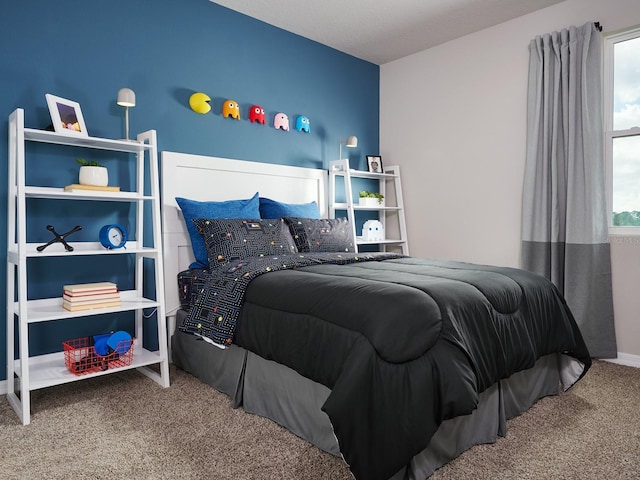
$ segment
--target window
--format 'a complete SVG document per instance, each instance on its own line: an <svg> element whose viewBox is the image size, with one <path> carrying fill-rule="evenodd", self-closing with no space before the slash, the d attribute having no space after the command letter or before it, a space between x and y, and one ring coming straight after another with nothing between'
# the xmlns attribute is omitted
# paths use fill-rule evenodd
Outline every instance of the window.
<svg viewBox="0 0 640 480"><path fill-rule="evenodd" d="M606 135L605 140L605 155L607 167L609 211L611 212L610 233L640 234L640 205L640 26L633 29L607 36L604 43L604 102L605 116L604 123Z"/></svg>

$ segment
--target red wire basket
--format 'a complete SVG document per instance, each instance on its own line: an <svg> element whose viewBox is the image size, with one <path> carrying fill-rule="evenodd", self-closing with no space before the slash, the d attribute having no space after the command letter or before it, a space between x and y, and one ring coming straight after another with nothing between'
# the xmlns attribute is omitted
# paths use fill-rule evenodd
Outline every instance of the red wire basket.
<svg viewBox="0 0 640 480"><path fill-rule="evenodd" d="M62 342L66 368L72 373L76 375L83 375L131 365L133 354L133 348L134 338L120 341L117 345L117 349L106 355L99 355L91 343L91 337L85 337Z"/></svg>

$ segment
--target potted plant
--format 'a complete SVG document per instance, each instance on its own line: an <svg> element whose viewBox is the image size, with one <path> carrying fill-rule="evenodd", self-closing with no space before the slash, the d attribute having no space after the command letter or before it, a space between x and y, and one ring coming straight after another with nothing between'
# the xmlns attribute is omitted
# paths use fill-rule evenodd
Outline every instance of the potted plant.
<svg viewBox="0 0 640 480"><path fill-rule="evenodd" d="M367 190L359 191L359 206L375 207L379 207L384 205L384 196L377 192L372 192Z"/></svg>
<svg viewBox="0 0 640 480"><path fill-rule="evenodd" d="M108 186L108 169L95 161L88 161L82 158L77 158L76 161L81 165L79 173L79 183L83 185L104 186Z"/></svg>

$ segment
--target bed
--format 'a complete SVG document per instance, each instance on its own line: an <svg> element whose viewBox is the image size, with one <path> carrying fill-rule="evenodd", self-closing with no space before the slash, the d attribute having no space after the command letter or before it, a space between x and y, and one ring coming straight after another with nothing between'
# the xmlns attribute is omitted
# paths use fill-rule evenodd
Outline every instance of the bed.
<svg viewBox="0 0 640 480"><path fill-rule="evenodd" d="M296 205L316 202L320 217L326 216L326 170L162 152L163 243L165 251L166 306L171 332L171 353L174 364L228 395L234 406L270 418L325 451L344 458L356 479L422 479L472 445L491 442L506 434L506 420L525 411L540 398L570 387L584 375L592 362L571 313L555 288L542 278L521 270L382 254L303 250L304 243L286 243L287 233L295 233L291 222L268 220L254 225L270 231L275 250L259 258L255 255L232 261L217 253L220 244L206 244L212 269L195 264L190 236L176 198L212 203L261 196ZM199 227L213 239L216 229L235 228L244 221L208 220Z"/></svg>

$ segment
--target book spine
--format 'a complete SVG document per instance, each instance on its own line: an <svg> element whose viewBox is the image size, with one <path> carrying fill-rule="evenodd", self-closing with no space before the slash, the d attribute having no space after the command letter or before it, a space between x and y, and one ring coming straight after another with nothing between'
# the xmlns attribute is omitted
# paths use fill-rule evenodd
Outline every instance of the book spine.
<svg viewBox="0 0 640 480"><path fill-rule="evenodd" d="M80 299L76 298L70 298L66 296L63 296L63 302L72 305L79 305L92 304L112 301L116 301L120 300L120 296L117 294L112 294L105 296L97 296L94 298L81 297Z"/></svg>
<svg viewBox="0 0 640 480"><path fill-rule="evenodd" d="M69 311L79 311L96 309L112 307L116 307L121 305L120 300L112 302L102 302L93 304L85 305L71 305L63 303L63 308Z"/></svg>
<svg viewBox="0 0 640 480"><path fill-rule="evenodd" d="M117 291L117 285L113 283L109 282L99 282L95 283L83 284L69 285L65 285L62 289L74 294L82 292L109 291Z"/></svg>
<svg viewBox="0 0 640 480"><path fill-rule="evenodd" d="M84 299L86 298L103 296L110 295L115 295L120 293L116 290L112 290L96 291L77 293L66 291L63 291L63 295L72 298Z"/></svg>
<svg viewBox="0 0 640 480"><path fill-rule="evenodd" d="M78 184L72 184L64 187L64 190L71 192L78 190L79 191L94 191L115 192L119 192L121 187L113 186L97 186Z"/></svg>

